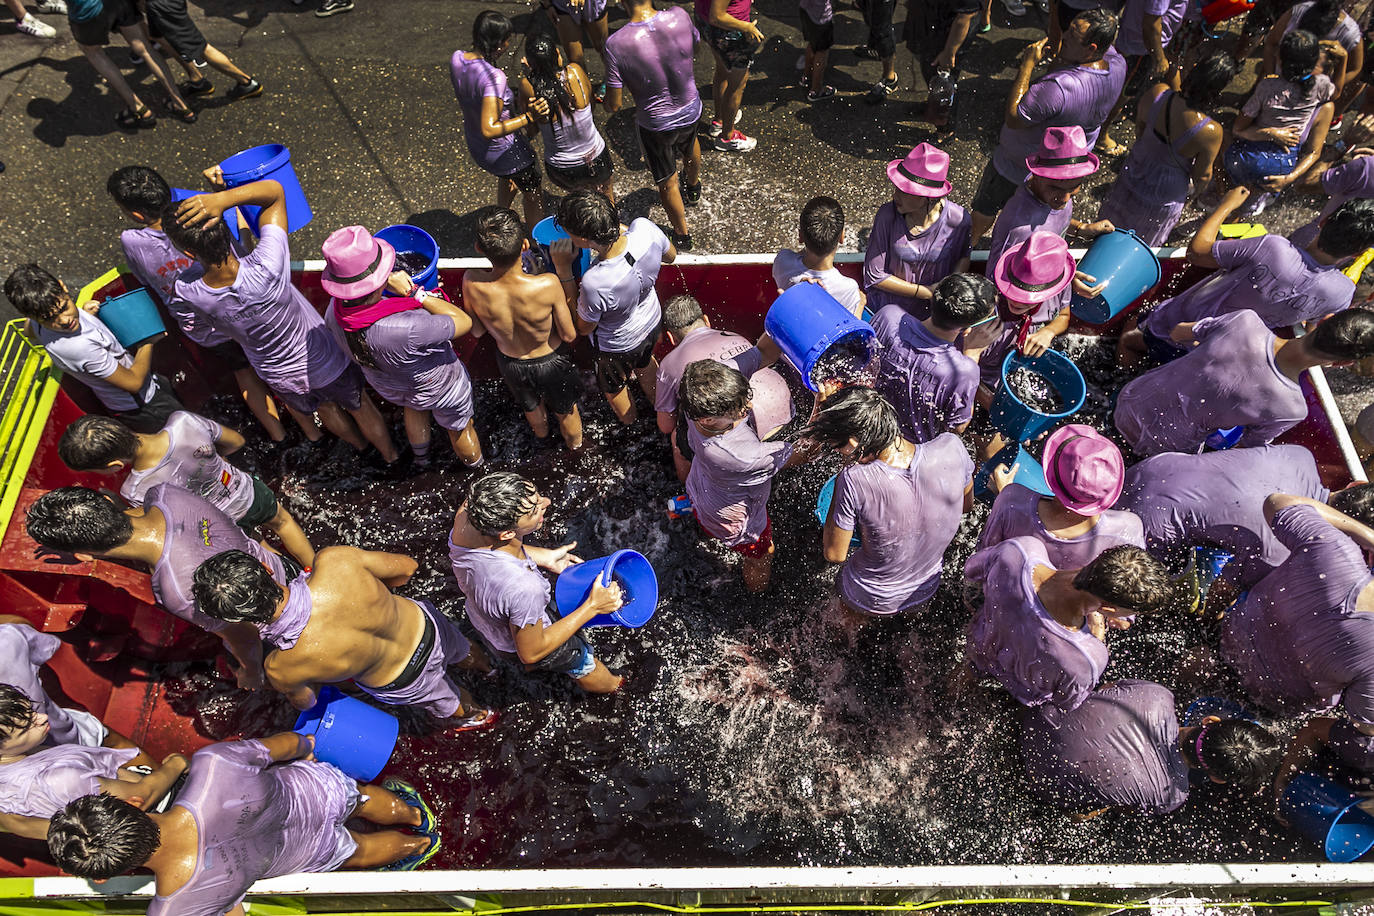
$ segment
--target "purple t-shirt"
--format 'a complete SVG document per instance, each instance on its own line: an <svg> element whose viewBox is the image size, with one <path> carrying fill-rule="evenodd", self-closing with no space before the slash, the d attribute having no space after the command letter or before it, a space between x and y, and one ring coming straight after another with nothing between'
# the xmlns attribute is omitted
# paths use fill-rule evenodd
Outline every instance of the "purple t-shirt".
<svg viewBox="0 0 1374 916"><path fill-rule="evenodd" d="M1261 79L1240 111L1254 120L1254 125L1259 128L1288 128L1295 127L1300 129L1299 146L1305 140L1318 108L1335 96L1336 90L1333 82L1325 74L1317 74L1313 79L1316 86L1309 91L1304 85L1291 82L1275 75Z"/></svg>
<svg viewBox="0 0 1374 916"><path fill-rule="evenodd" d="M149 489L160 484L169 483L195 493L236 521L242 519L252 505L254 494L253 478L250 474L228 463L216 450L216 441L223 431L219 423L186 411L172 413L162 432L168 436L168 448L161 460L151 468L144 470L132 469L120 489L121 494L131 505L142 506Z"/></svg>
<svg viewBox="0 0 1374 916"><path fill-rule="evenodd" d="M701 118L702 104L693 73L693 56L700 36L687 11L678 7L670 7L641 22L628 22L605 40L606 84L612 88L626 88L633 94L636 105L636 124L653 132L667 132L695 124Z"/></svg>
<svg viewBox="0 0 1374 916"><path fill-rule="evenodd" d="M287 579L281 557L251 538L227 515L194 493L170 484L159 484L148 489L144 495L145 508L159 510L166 521L163 550L151 573L151 588L159 604L170 613L210 632L218 632L228 625L196 610L192 591L193 575L200 564L219 553L229 550L239 550L251 555L266 565L276 583L286 585Z"/></svg>
<svg viewBox="0 0 1374 916"><path fill-rule="evenodd" d="M512 630L538 623L546 628L554 623L548 613L551 592L549 582L540 569L526 554L516 557L504 551L459 546L449 539L450 555L453 574L466 599L465 609L469 620L488 645L500 653L517 654Z"/></svg>
<svg viewBox="0 0 1374 916"><path fill-rule="evenodd" d="M1356 610L1359 596L1372 579L1359 545L1324 520L1313 506L1299 505L1286 507L1274 515L1274 536L1292 552L1285 562L1254 586L1226 616L1221 643L1222 657L1236 669L1249 696L1270 710L1287 714L1341 704L1355 722L1374 724L1374 615Z"/></svg>
<svg viewBox="0 0 1374 916"><path fill-rule="evenodd" d="M201 279L176 282L175 293L214 327L238 342L256 373L270 388L283 393L305 395L338 379L348 366L349 359L324 326L323 319L291 281L289 248L286 232L278 226L263 225L257 247L240 261L237 277L229 287L212 288Z"/></svg>
<svg viewBox="0 0 1374 916"><path fill-rule="evenodd" d="M996 219L990 245L988 262L990 274L1007 249L1021 243L1034 231L1047 231L1063 237L1069 228L1073 212L1072 198L1062 209L1052 209L1034 196L1026 185L1022 185L1013 195ZM1058 312L1069 305L1072 288L1071 284L1057 295L1043 301L1034 311L1032 320L1036 322L1048 321Z"/></svg>
<svg viewBox="0 0 1374 916"><path fill-rule="evenodd" d="M818 270L807 268L800 253L790 249L781 249L775 257L772 269L773 280L781 292L800 282L814 280L847 309L857 317L861 317L863 309L863 300L858 282L843 274L838 269Z"/></svg>
<svg viewBox="0 0 1374 916"><path fill-rule="evenodd" d="M1082 704L1099 682L1109 659L1107 647L1089 632L1087 624L1075 631L1053 619L1035 592L1031 573L1037 565L1053 568L1041 540L1020 536L974 553L964 567L967 580L982 584L984 599L968 627L968 657L979 672L995 678L1024 706L1051 706L1058 712L1069 712Z"/></svg>
<svg viewBox="0 0 1374 916"><path fill-rule="evenodd" d="M13 762L0 765L0 813L49 819L72 801L86 795L101 794L100 778L117 779L119 768L139 754L138 748L83 747L79 745L64 744L37 750Z"/></svg>
<svg viewBox="0 0 1374 916"><path fill-rule="evenodd" d="M483 99L490 97L500 100L500 120L509 117L513 96L504 73L501 69L483 58L469 59L461 49L453 53L450 64L452 84L463 115L464 136L472 158L479 167L496 175L508 176L534 165L533 147L518 132L491 139L484 138L481 131Z"/></svg>
<svg viewBox="0 0 1374 916"><path fill-rule="evenodd" d="M1188 770L1179 747L1179 728L1172 694L1166 687L1147 681L1121 680L1094 692L1074 711L1048 718L1036 709L1022 715L1020 745L1032 792L1046 801L1061 808L1083 812L1108 807L1121 807L1159 814L1175 810L1186 802L1189 790Z"/></svg>
<svg viewBox="0 0 1374 916"><path fill-rule="evenodd" d="M961 439L950 432L917 446L909 468L898 469L880 460L846 466L836 478L833 500L833 522L841 529L860 532L860 545L839 570L838 591L848 605L868 613L884 615L902 612L928 601L938 588L944 552L957 533L963 513L964 490L971 480L974 466Z"/></svg>
<svg viewBox="0 0 1374 916"><path fill-rule="evenodd" d="M418 410L432 410L438 408L466 408L470 415L472 407L472 385L469 375L453 348L455 325L451 317L416 308L386 316L362 331L375 366L359 365L369 385L389 402ZM346 337L335 316L335 303L331 302L326 312L326 323L341 349L348 350Z"/></svg>
<svg viewBox="0 0 1374 916"><path fill-rule="evenodd" d="M1329 33L1321 38L1336 41L1348 52L1352 52L1361 42L1361 33L1358 23L1349 15L1343 11L1339 15L1337 24ZM1311 0L1305 0L1305 2L1297 3L1291 8L1289 21L1284 33L1285 35L1298 28L1304 15L1315 5Z"/></svg>
<svg viewBox="0 0 1374 916"><path fill-rule="evenodd" d="M623 253L613 257L594 261L582 277L578 302L578 315L585 321L598 323L591 336L594 346L603 352L618 353L634 350L661 322L662 312L655 286L664 256L670 244L666 235L648 219L641 217L632 221L624 235L628 243Z"/></svg>
<svg viewBox="0 0 1374 916"><path fill-rule="evenodd" d="M1321 222L1349 200L1374 197L1374 155L1367 155L1328 169L1322 174L1321 183L1329 198L1317 218L1292 233L1290 237L1294 244L1305 249L1317 238Z"/></svg>
<svg viewBox="0 0 1374 916"><path fill-rule="evenodd" d="M929 305L924 301L898 296L877 288L877 284L890 277L930 287L954 273L959 261L970 254L972 216L961 206L945 198L941 212L932 225L914 236L909 232L903 215L898 212L894 203L888 202L877 210L867 244L862 283L868 296L868 308L872 313L889 304L897 304L923 318L929 315Z"/></svg>
<svg viewBox="0 0 1374 916"><path fill-rule="evenodd" d="M39 670L60 648L61 642L56 636L38 631L27 625L7 623L0 625L0 684L6 684L19 690L40 707L49 719L49 742L61 745L82 743L82 735L76 723L64 708L58 705L45 691L39 678Z"/></svg>
<svg viewBox="0 0 1374 916"><path fill-rule="evenodd" d="M1326 502L1329 492L1321 483L1313 454L1302 446L1289 444L1235 449L1201 454L1163 453L1138 463L1127 470L1125 486L1116 506L1134 511L1143 524L1147 550L1162 560L1176 548L1197 545L1214 545L1234 555L1225 568L1225 577L1242 589L1250 588L1289 557L1289 551L1274 536L1262 513L1265 499L1273 493L1288 493Z"/></svg>
<svg viewBox="0 0 1374 916"><path fill-rule="evenodd" d="M329 872L340 867L358 847L344 823L362 800L357 783L328 763L301 760L274 764L264 744L255 740L216 743L196 752L191 760L187 779L174 804L187 810L194 819L198 833L196 862L189 880L173 894L155 897L148 906L148 916L222 916L238 904L254 881L288 874Z"/></svg>
<svg viewBox="0 0 1374 916"><path fill-rule="evenodd" d="M1211 250L1220 268L1202 281L1159 305L1142 324L1155 337L1167 340L1174 325L1247 309L1255 311L1269 328L1285 327L1349 307L1356 285L1337 268L1319 265L1305 250L1278 235L1265 235L1254 238L1216 241Z"/></svg>
<svg viewBox="0 0 1374 916"><path fill-rule="evenodd" d="M1161 17L1162 47L1167 48L1188 7L1188 0L1125 0L1121 12L1115 47L1123 55L1129 57L1149 54L1143 35L1143 20L1146 15Z"/></svg>
<svg viewBox="0 0 1374 916"><path fill-rule="evenodd" d="M195 276L200 276L200 266L175 247L161 230L140 227L123 231L120 240L127 264L142 284L155 292L175 321L192 340L207 347L227 342L228 337L206 327L203 319L198 319L195 312L177 297L174 290L175 282L193 271Z"/></svg>
<svg viewBox="0 0 1374 916"><path fill-rule="evenodd" d="M982 549L1012 538L1032 537L1042 542L1051 565L1059 569L1075 569L1085 566L1107 549L1118 546L1134 546L1144 548L1145 542L1142 520L1129 511L1110 509L1100 514L1094 527L1085 534L1072 538L1062 538L1052 534L1045 528L1038 511L1041 495L1019 484L1012 483L1003 488L997 496L987 519L978 547Z"/></svg>
<svg viewBox="0 0 1374 916"><path fill-rule="evenodd" d="M113 412L133 412L153 397L159 388L154 372L149 372L136 400L133 395L105 380L120 368L131 368L135 360L100 319L78 308L78 329L71 332L59 332L35 324L40 341L56 366L88 386L106 408Z"/></svg>
<svg viewBox="0 0 1374 916"><path fill-rule="evenodd" d="M978 364L955 345L932 335L921 322L898 305L887 305L870 322L881 345L879 374L875 387L895 407L903 437L915 442L925 442L965 424L971 420L979 378Z"/></svg>
<svg viewBox="0 0 1374 916"><path fill-rule="evenodd" d="M1089 149L1094 145L1104 123L1120 95L1126 76L1126 61L1115 48L1110 48L1104 56L1107 67L1102 69L1086 66L1076 66L1052 70L1032 83L1018 105L1017 114L1031 125L1027 127L1002 126L993 160L996 171L1009 181L1021 184L1029 174L1024 160L1039 149L1045 129L1049 127L1077 125L1083 127Z"/></svg>
<svg viewBox="0 0 1374 916"><path fill-rule="evenodd" d="M1264 445L1305 418L1309 410L1300 385L1278 369L1274 350L1275 336L1256 313L1247 310L1199 320L1193 327L1199 344L1184 356L1134 379L1120 391L1114 416L1115 425L1138 455L1147 457L1165 452L1199 452L1207 436L1218 429L1245 426L1239 446Z"/></svg>
<svg viewBox="0 0 1374 916"><path fill-rule="evenodd" d="M678 404L678 389L685 367L694 362L707 359L725 362L751 349L753 345L746 339L736 334L707 327L701 327L689 332L678 345L659 361L656 386L655 410L664 413L676 412Z"/></svg>

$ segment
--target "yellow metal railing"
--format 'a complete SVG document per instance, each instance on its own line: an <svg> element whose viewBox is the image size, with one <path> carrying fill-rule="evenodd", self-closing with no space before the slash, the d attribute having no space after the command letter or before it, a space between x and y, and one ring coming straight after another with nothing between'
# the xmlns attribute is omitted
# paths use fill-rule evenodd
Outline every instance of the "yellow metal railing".
<svg viewBox="0 0 1374 916"><path fill-rule="evenodd" d="M61 373L53 365L46 351L26 335L24 328L27 322L20 319L8 323L0 337L0 437L0 480L3 484L0 494L0 540L4 537L57 392Z"/></svg>

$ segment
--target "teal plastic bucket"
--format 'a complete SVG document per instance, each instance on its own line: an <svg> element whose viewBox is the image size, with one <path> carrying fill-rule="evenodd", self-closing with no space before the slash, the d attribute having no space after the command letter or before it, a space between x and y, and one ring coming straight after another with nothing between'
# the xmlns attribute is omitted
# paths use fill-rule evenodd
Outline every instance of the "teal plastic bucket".
<svg viewBox="0 0 1374 916"><path fill-rule="evenodd" d="M424 270L411 276L412 281L423 289L433 289L437 285L439 253L439 245L431 235L418 227L406 224L395 224L384 228L375 233L375 237L385 241L394 248L398 257L403 253L416 253L422 255L427 259L428 265ZM386 291L385 296L392 298L395 294Z"/></svg>
<svg viewBox="0 0 1374 916"><path fill-rule="evenodd" d="M331 764L361 783L370 783L387 764L394 750L399 731L399 721L390 714L355 698L345 695L335 687L327 685L319 690L315 706L299 715L293 730L300 734L315 737L314 754L317 759Z"/></svg>
<svg viewBox="0 0 1374 916"><path fill-rule="evenodd" d="M313 213L292 165L289 149L282 144L267 144L242 150L219 163L226 186L232 188L262 180L275 180L282 185L285 194L289 233L306 226L313 218ZM246 220L256 234L260 234L258 222L261 207L243 206L242 210Z"/></svg>
<svg viewBox="0 0 1374 916"><path fill-rule="evenodd" d="M798 283L781 294L773 303L765 316L764 329L777 344L786 358L800 373L803 382L810 391L817 391L811 375L822 356L832 347L854 337L873 353L876 346L875 333L868 323L856 317L817 283Z"/></svg>
<svg viewBox="0 0 1374 916"><path fill-rule="evenodd" d="M1310 772L1299 772L1288 784L1279 801L1279 813L1306 837L1321 846L1329 862L1353 863L1374 848L1374 818L1360 808L1361 798L1342 786Z"/></svg>
<svg viewBox="0 0 1374 916"><path fill-rule="evenodd" d="M609 586L614 578L621 586L625 602L616 611L593 618L586 626L620 626L630 628L639 628L651 619L656 609L658 594L657 578L652 566L646 557L634 550L620 550L610 555L570 566L560 573L555 584L555 602L560 614L565 616L573 612L585 602L590 594L593 582L600 576L603 587Z"/></svg>
<svg viewBox="0 0 1374 916"><path fill-rule="evenodd" d="M223 219L233 239L239 242L239 221L237 208L230 208L223 213ZM171 188L172 201L178 203L192 197L207 193L193 190L178 188Z"/></svg>
<svg viewBox="0 0 1374 916"><path fill-rule="evenodd" d="M815 510L815 514L823 527L828 519L836 482L837 476L831 476L822 487L818 495ZM851 545L857 546L860 542L859 532L855 531L851 539Z"/></svg>
<svg viewBox="0 0 1374 916"><path fill-rule="evenodd" d="M166 329L153 298L147 289L140 288L109 298L101 303L98 313L98 317L126 349L131 349L156 336L165 333Z"/></svg>
<svg viewBox="0 0 1374 916"><path fill-rule="evenodd" d="M1066 355L1051 349L1039 357L1028 357L1013 349L1005 358L1001 370L1001 381L990 409L990 418L993 425L1015 443L1030 440L1071 417L1083 406L1086 396L1086 383L1078 367ZM1066 408L1059 413L1046 413L1038 411L1021 401L1010 389L1006 379L1013 370L1025 367L1045 378L1056 389Z"/></svg>
<svg viewBox="0 0 1374 916"><path fill-rule="evenodd" d="M1131 306L1159 283L1162 273L1160 261L1152 249L1131 230L1117 229L1097 238L1079 262L1077 270L1094 278L1097 283L1106 283L1106 287L1098 296L1088 299L1076 294L1072 296L1071 311L1074 316L1090 324L1104 324Z"/></svg>
<svg viewBox="0 0 1374 916"><path fill-rule="evenodd" d="M1013 482L1021 485L1043 496L1052 496L1053 494L1046 481L1042 466L1019 444L1012 444L1004 448L980 466L973 479L973 491L976 498L991 500L996 497L988 485L993 470L1000 464L1007 464L1013 472Z"/></svg>
<svg viewBox="0 0 1374 916"><path fill-rule="evenodd" d="M551 216L545 218L536 224L531 233L532 240L540 247L543 260L541 272L555 272L549 246L556 241L569 238L568 233L556 222L556 217ZM580 253L573 263L574 276L579 279L590 266L593 252L589 249L581 249Z"/></svg>

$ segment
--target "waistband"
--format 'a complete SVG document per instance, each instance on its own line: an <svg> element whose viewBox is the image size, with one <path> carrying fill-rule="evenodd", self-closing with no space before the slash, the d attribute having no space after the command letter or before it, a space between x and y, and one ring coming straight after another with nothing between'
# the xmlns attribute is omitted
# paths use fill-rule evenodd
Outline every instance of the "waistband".
<svg viewBox="0 0 1374 916"><path fill-rule="evenodd" d="M436 627L433 619L417 602L417 606L422 614L425 624L423 633L411 657L403 670L391 683L368 689L377 692L383 692L401 690L411 685L423 671L436 639Z"/></svg>
<svg viewBox="0 0 1374 916"><path fill-rule="evenodd" d="M508 356L497 350L495 354L496 360L501 364L510 364L522 366L538 366L555 360L561 357L568 357L566 346L562 344L559 348L547 354L537 356L522 358Z"/></svg>

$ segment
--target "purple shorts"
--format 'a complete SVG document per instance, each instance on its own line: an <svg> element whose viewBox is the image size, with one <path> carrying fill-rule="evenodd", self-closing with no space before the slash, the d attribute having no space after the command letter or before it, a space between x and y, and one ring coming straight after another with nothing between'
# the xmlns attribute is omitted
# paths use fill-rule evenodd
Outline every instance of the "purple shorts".
<svg viewBox="0 0 1374 916"><path fill-rule="evenodd" d="M364 378L358 366L350 362L345 370L331 382L303 394L282 392L274 389L274 393L291 408L301 413L308 414L315 412L321 404L333 402L349 410L357 410L361 407L363 392Z"/></svg>
<svg viewBox="0 0 1374 916"><path fill-rule="evenodd" d="M376 687L358 684L361 689L385 704L400 706L417 706L439 719L452 717L462 705L459 690L447 676L447 667L468 657L471 645L455 625L429 601L414 600L426 619L425 630L413 656L403 672L389 684Z"/></svg>

